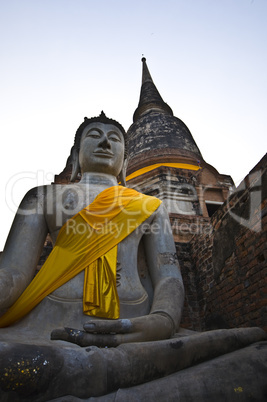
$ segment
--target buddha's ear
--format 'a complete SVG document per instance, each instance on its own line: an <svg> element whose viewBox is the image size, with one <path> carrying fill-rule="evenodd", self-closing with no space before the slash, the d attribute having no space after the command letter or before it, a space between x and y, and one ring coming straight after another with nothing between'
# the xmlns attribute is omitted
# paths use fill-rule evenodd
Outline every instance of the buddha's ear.
<svg viewBox="0 0 267 402"><path fill-rule="evenodd" d="M118 177L120 182L122 186L126 186L126 172L128 164L128 160L129 159L125 158L123 164L121 172L120 172Z"/></svg>
<svg viewBox="0 0 267 402"><path fill-rule="evenodd" d="M71 176L70 181L73 182L75 181L80 170L79 161L79 154L78 150L74 147L72 147L71 152L70 158L70 162L72 166L72 172Z"/></svg>

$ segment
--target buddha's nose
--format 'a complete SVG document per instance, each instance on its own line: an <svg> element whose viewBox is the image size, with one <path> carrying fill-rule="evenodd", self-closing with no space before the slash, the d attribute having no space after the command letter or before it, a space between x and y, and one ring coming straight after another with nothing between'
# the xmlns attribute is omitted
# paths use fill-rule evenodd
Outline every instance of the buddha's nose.
<svg viewBox="0 0 267 402"><path fill-rule="evenodd" d="M104 137L100 143L99 142L99 146L103 148L104 149L110 149L111 147L110 143L107 137Z"/></svg>

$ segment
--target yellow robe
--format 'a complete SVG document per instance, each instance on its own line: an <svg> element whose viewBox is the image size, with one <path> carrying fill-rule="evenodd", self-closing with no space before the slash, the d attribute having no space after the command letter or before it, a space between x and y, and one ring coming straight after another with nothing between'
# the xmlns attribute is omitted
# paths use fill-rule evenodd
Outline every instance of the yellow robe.
<svg viewBox="0 0 267 402"><path fill-rule="evenodd" d="M143 222L157 209L161 202L157 198L144 195L134 190L119 186L114 186L101 192L92 203L66 222L59 232L54 248L42 268L18 299L0 319L0 327L6 327L21 319L27 314L49 294L85 269L84 298L83 305L85 314L93 315L108 318L119 318L119 301L116 286L116 275L117 245Z"/></svg>

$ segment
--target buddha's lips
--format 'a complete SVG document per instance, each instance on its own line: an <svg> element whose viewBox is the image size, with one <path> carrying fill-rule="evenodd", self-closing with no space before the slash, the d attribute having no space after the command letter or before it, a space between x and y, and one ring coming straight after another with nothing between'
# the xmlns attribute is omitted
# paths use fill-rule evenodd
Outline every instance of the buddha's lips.
<svg viewBox="0 0 267 402"><path fill-rule="evenodd" d="M114 156L115 155L111 152L105 151L99 151L101 150L93 152L93 156L94 155L102 157L108 157L110 158Z"/></svg>

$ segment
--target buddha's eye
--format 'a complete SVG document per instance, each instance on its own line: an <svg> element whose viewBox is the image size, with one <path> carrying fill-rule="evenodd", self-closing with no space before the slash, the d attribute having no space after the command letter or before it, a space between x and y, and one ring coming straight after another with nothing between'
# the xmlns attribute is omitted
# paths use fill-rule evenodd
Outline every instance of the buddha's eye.
<svg viewBox="0 0 267 402"><path fill-rule="evenodd" d="M116 133L112 133L108 135L108 139L111 141L116 142L121 142L121 140L118 134Z"/></svg>
<svg viewBox="0 0 267 402"><path fill-rule="evenodd" d="M86 137L96 138L100 138L100 133L96 130L90 130L86 135Z"/></svg>

